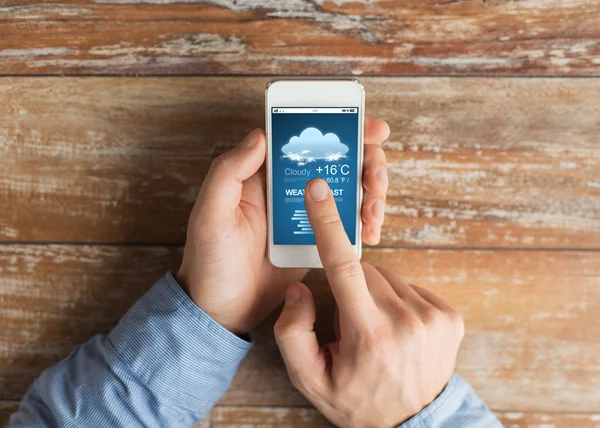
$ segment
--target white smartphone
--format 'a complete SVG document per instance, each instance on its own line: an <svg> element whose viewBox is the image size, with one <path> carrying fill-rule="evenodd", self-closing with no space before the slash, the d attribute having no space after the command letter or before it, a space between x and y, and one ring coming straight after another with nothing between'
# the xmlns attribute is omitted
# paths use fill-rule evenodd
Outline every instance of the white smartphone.
<svg viewBox="0 0 600 428"><path fill-rule="evenodd" d="M314 178L320 177L328 182L333 193L344 228L359 258L361 254L361 220L364 110L365 95L363 85L356 79L274 79L268 85L266 91L267 174L269 259L273 265L286 268L303 267L315 268L322 266L315 243L314 233L307 216L304 200L304 191L307 183Z"/></svg>

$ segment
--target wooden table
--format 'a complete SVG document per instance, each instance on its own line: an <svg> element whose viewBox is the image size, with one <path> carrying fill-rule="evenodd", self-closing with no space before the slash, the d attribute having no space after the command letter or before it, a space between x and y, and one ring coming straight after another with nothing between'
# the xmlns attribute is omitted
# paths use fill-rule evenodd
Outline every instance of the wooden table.
<svg viewBox="0 0 600 428"><path fill-rule="evenodd" d="M236 144L249 129L263 124L263 89L270 76L297 74L363 75L369 113L388 119L393 132L386 146L391 182L382 245L365 250L365 260L399 269L404 275L444 296L463 314L468 328L457 368L508 426L600 427L600 57L600 3L595 0L398 1L216 0L177 2L169 0L90 0L34 2L8 0L0 4L0 386L0 411L3 422L37 374L94 334L107 332L125 311L163 273L178 266L189 211L212 157ZM256 347L244 362L231 388L205 422L205 426L319 426L327 424L290 385L271 334L272 318L256 332ZM319 305L319 331L328 334L332 300L326 285L316 274L311 283Z"/></svg>

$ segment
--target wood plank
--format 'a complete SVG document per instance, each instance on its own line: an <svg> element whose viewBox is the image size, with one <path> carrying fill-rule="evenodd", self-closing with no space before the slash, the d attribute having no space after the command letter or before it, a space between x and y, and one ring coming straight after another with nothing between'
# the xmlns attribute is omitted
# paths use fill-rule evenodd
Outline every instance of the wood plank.
<svg viewBox="0 0 600 428"><path fill-rule="evenodd" d="M207 415L203 421L195 426L195 428L229 428L253 426L257 428L280 427L298 428L303 427L319 428L332 426L315 408L258 407L240 406L218 406L213 409L212 414ZM495 412L506 428L541 428L558 427L581 428L600 428L600 414L551 413ZM3 426L7 424L10 415L18 409L18 402L0 401L0 424Z"/></svg>
<svg viewBox="0 0 600 428"><path fill-rule="evenodd" d="M369 112L388 119L394 132L385 146L389 160L390 190L382 244L389 246L504 247L555 248L600 248L600 119L600 79L370 78L365 79ZM0 241L144 242L183 243L188 213L212 158L240 140L249 129L264 125L263 100L264 78L39 78L0 78L0 154Z"/></svg>
<svg viewBox="0 0 600 428"><path fill-rule="evenodd" d="M596 413L583 414L569 413L529 413L507 412L499 412L498 416L500 420L506 428L519 428L523 427L534 428L552 428L556 427L581 428L600 428L600 414Z"/></svg>
<svg viewBox="0 0 600 428"><path fill-rule="evenodd" d="M40 371L53 363L65 357L76 345L85 341L93 335L109 331L133 303L159 278L167 271L177 269L180 257L179 248L141 247L128 247L122 248L99 246L90 247L66 246L30 246L11 245L0 247L0 307L2 307L0 339L0 399L19 399Z"/></svg>
<svg viewBox="0 0 600 428"><path fill-rule="evenodd" d="M257 428L280 427L298 428L307 427L316 428L333 427L321 413L313 408L256 407L242 406L237 407L229 406L216 406L213 411L213 428L253 427Z"/></svg>
<svg viewBox="0 0 600 428"><path fill-rule="evenodd" d="M457 369L492 408L525 411L556 411L579 412L594 411L600 408L600 398L596 392L596 385L600 384L600 319L595 315L600 308L600 253L560 252L398 250L374 250L365 253L365 259L377 265L387 266L405 274L411 282L427 286L447 299L465 318L467 331ZM257 347L243 363L230 391L224 397L223 404L301 406L307 403L287 382L284 366L277 354L269 323L256 334ZM322 281L315 280L313 289L318 307L318 334L331 337L331 295Z"/></svg>
<svg viewBox="0 0 600 428"><path fill-rule="evenodd" d="M464 1L324 1L290 0L275 2L264 0L190 0L183 2L172 0L83 0L72 2L58 0L45 4L28 0L0 7L0 31L3 36L0 48L0 73L67 74L93 73L112 74L130 73L135 74L341 74L442 74L597 75L600 61L600 5L594 0L561 1L548 0L476 2Z"/></svg>
<svg viewBox="0 0 600 428"><path fill-rule="evenodd" d="M314 408L251 407L245 406L236 407L226 406L217 406L213 412L213 428L254 427L266 428L271 427L329 427L333 426ZM533 413L495 412L506 428L551 428L558 427L581 428L600 428L600 414L552 413Z"/></svg>
<svg viewBox="0 0 600 428"><path fill-rule="evenodd" d="M394 268L407 274L409 280L429 287L442 295L463 314L467 324L467 333L457 368L492 408L523 412L593 412L600 408L596 387L600 382L600 318L600 253L569 251L492 251L398 250L368 249L364 257L373 263ZM175 266L180 252L175 248L119 246L44 246L15 244L0 246L0 305L3 309L0 338L0 399L17 400L36 376L46 367L69 353L74 346L94 334L108 331L125 310L163 271ZM256 346L244 362L221 404L252 406L307 406L306 402L289 383L272 334L273 315L255 334ZM323 340L331 337L332 300L327 287L317 272L307 279L318 301L318 333Z"/></svg>

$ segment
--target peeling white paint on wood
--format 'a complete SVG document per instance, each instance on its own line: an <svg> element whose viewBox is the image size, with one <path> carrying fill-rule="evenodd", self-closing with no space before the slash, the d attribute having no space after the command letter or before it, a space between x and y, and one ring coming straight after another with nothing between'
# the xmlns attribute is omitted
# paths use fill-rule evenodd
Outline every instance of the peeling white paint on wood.
<svg viewBox="0 0 600 428"><path fill-rule="evenodd" d="M189 0L183 0L184 3L193 3L208 4L225 8L229 10L238 12L251 11L260 11L265 10L267 16L273 18L306 20L330 25L332 29L340 31L361 31L366 41L375 42L377 38L363 23L364 16L360 15L352 15L326 11L312 2L303 0L281 0L277 1L261 0L203 0L199 1ZM166 0L96 0L97 3L122 4L163 4L180 3L180 1ZM380 17L369 17L371 18L385 19L385 15Z"/></svg>
<svg viewBox="0 0 600 428"><path fill-rule="evenodd" d="M501 66L509 66L512 60L505 58L445 58L421 57L416 57L410 61L417 65L434 66L447 66L458 69L467 68L474 65L483 67L490 66L494 67Z"/></svg>
<svg viewBox="0 0 600 428"><path fill-rule="evenodd" d="M87 68L99 70L107 67L117 70L123 70L133 67L143 67L147 70L157 69L162 67L173 68L184 66L198 62L191 57L177 57L165 56L159 57L132 55L125 55L121 57L94 59L46 59L33 61L27 63L30 68L35 69L40 69L50 67L58 67L63 69L82 68Z"/></svg>
<svg viewBox="0 0 600 428"><path fill-rule="evenodd" d="M143 54L154 54L164 56L170 56L179 57L193 55L201 53L235 53L240 54L245 51L245 46L240 39L236 37L224 38L216 34L201 33L163 42L157 46L145 47L136 47L129 44L109 46L101 46L93 48L88 52L92 55L109 57L126 55L129 56Z"/></svg>
<svg viewBox="0 0 600 428"><path fill-rule="evenodd" d="M301 408L297 407L289 408L278 407L228 406L219 405L214 408L212 426L216 428L239 428L259 425L264 426L284 426L292 428L309 427L333 427L315 408ZM538 412L512 412L496 410L496 414L504 426L508 428L547 428L551 427L588 428L598 428L597 422L600 415L596 414L579 414L571 412L558 412L550 411L546 413Z"/></svg>
<svg viewBox="0 0 600 428"><path fill-rule="evenodd" d="M53 6L49 5L15 5L11 6L0 6L0 14L6 14L5 16L12 18L21 18L29 20L44 18L50 15L69 16L76 16L85 15L93 13L91 8L77 7L70 5L57 5Z"/></svg>
<svg viewBox="0 0 600 428"><path fill-rule="evenodd" d="M594 75L597 71L594 66L600 59L600 45L595 17L600 11L598 3L593 0L566 3L537 0L518 2L409 2L400 6L382 1L229 0L100 0L76 5L64 2L41 5L10 6L3 9L9 17L3 35L7 45L39 49L71 49L63 54L47 57L15 52L3 62L1 72L14 74L33 71L39 73L110 73L260 74L443 74ZM187 41L188 37L210 37L219 36L219 50L196 48ZM585 33L571 34L569 28L586 28ZM169 40L182 42L178 46L164 47ZM101 53L104 58L95 58L92 52ZM45 46L37 46L42 39Z"/></svg>
<svg viewBox="0 0 600 428"><path fill-rule="evenodd" d="M446 225L438 226L429 224L425 224L421 227L416 228L406 228L401 233L391 230L384 230L383 232L385 239L392 241L403 241L411 244L424 245L461 245L461 243L456 236L455 229L452 225Z"/></svg>
<svg viewBox="0 0 600 428"><path fill-rule="evenodd" d="M65 47L59 48L51 48L48 47L44 48L33 48L11 49L6 49L0 50L0 57L29 58L45 57L50 56L72 55L77 53L77 50L70 48Z"/></svg>
<svg viewBox="0 0 600 428"><path fill-rule="evenodd" d="M103 0L75 5L69 4L0 6L0 14L5 14L1 67L4 73L219 73L310 74L429 73L596 74L600 56L595 18L600 10L593 0L558 1L407 3L399 7L381 1L223 0ZM390 163L390 193L384 237L385 245L598 248L600 226L598 92L593 81L530 79L515 80L389 79L367 79L370 111L391 121L394 133L386 146ZM187 215L211 156L236 142L244 129L260 124L262 81L242 78L199 84L176 80L86 82L64 79L56 86L40 80L11 80L0 86L0 171L8 173L0 178L0 240L73 239L182 241ZM599 401L592 386L600 383L599 326L596 315L600 310L597 254L590 252L480 252L400 251L391 249L365 251L368 260L401 269L407 277L444 295L467 319L468 332L459 368L494 409L516 409L497 413L506 427L600 427ZM0 245L0 300L4 309L0 323L9 340L0 339L0 397L18 398L42 367L65 356L75 344L97 332L107 331L127 306L180 256L177 249ZM289 384L267 326L259 335L259 349L250 355L224 402L236 405L215 408L214 428L272 423L289 426L329 426L314 409L255 406L307 404ZM17 403L0 401L0 423ZM586 34L566 34L567 28L586 28ZM235 122L218 135L210 129ZM156 227L157 219L172 219L172 224ZM169 12L175 28L161 12Z"/></svg>
<svg viewBox="0 0 600 428"><path fill-rule="evenodd" d="M569 248L598 248L600 240L600 195L597 182L600 172L600 154L598 150L600 91L591 79L476 79L421 78L397 79L387 78L365 78L369 112L389 120L393 133L386 145L390 186L383 237L385 245L506 246ZM263 125L262 97L267 78L233 79L94 79L75 79L3 80L0 93L6 102L0 108L0 168L7 173L0 180L0 203L4 224L0 229L3 239L20 239L115 240L183 242L187 216L212 157L237 143L250 128ZM153 227L158 218L178 219L171 224Z"/></svg>
<svg viewBox="0 0 600 428"><path fill-rule="evenodd" d="M593 388L600 380L600 336L594 315L600 308L600 261L596 252L391 250L365 249L364 260L398 270L412 283L423 285L440 294L462 313L467 323L467 334L459 362L459 369L492 408L503 409L509 408L519 412L538 411L594 411L599 404ZM0 399L17 399L35 375L47 365L67 354L75 343L99 331L106 331L134 300L160 275L179 261L180 251L174 248L148 247L9 245L0 248L0 267L18 267L17 272L5 269L0 276L0 298L10 317L3 318L6 341L0 338ZM272 338L272 325L263 325L255 335L257 344L240 369L240 374L221 403L227 405L270 406L294 406L306 404L289 382ZM332 309L331 297L324 283L310 281L310 285L318 303L318 322L326 322L322 314ZM32 354L38 355L35 364L15 366ZM12 361L11 370L2 370L6 360ZM15 349L10 338L18 337L19 346ZM69 325L69 336L60 332ZM256 390L256 384L264 385L264 389ZM288 418L283 410L278 417Z"/></svg>

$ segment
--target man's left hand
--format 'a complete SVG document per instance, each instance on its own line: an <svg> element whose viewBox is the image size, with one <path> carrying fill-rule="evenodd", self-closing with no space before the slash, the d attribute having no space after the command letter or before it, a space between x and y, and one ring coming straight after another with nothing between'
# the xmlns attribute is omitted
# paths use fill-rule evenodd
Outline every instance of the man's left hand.
<svg viewBox="0 0 600 428"><path fill-rule="evenodd" d="M253 131L234 149L217 157L212 163L189 219L187 237L182 264L176 277L197 305L224 327L237 334L245 334L266 317L283 299L288 285L301 279L306 274L306 269L278 269L269 262L267 254L267 224L265 157L266 141L264 132L258 129ZM380 144L388 138L390 131L388 124L380 119L368 117L365 122L365 139L363 177L364 194L361 214L363 242L370 245L379 244L384 215L385 196L388 184L385 154Z"/></svg>

